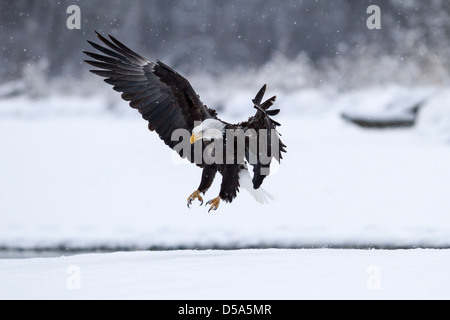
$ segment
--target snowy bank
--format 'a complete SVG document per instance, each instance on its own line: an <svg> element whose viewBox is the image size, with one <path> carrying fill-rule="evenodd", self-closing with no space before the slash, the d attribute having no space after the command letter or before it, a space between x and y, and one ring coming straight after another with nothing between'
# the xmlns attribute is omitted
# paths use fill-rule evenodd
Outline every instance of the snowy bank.
<svg viewBox="0 0 450 320"><path fill-rule="evenodd" d="M450 299L450 254L448 250L370 251L358 250L243 250L239 251L195 251L145 252L83 255L59 258L16 260L0 260L0 299L213 299L420 299Z"/></svg>

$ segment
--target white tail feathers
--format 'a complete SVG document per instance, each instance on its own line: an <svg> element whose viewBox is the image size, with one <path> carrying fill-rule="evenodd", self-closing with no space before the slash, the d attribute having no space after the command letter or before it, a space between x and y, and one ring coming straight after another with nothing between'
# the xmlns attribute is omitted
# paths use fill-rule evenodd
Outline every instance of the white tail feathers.
<svg viewBox="0 0 450 320"><path fill-rule="evenodd" d="M239 180L240 186L248 191L256 201L262 204L268 204L270 199L271 201L275 200L275 197L261 187L258 189L254 189L253 186L252 179L247 169L242 169L239 173Z"/></svg>

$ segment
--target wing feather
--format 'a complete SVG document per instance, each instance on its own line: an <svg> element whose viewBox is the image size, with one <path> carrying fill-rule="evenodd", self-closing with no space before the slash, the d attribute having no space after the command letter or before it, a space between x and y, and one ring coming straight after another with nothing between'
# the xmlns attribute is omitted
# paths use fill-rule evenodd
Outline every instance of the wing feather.
<svg viewBox="0 0 450 320"><path fill-rule="evenodd" d="M160 61L153 62L136 53L112 36L108 39L96 32L97 38L101 41L102 45L89 41L87 42L100 53L83 51L91 59L84 61L96 68L92 73L104 78L105 82L113 86L114 90L122 93L122 98L129 103L132 108L137 109L148 122L149 129L156 132L167 145L173 148L178 142L171 141L172 132L177 129L185 129L192 133L195 121L202 121L208 118L216 118L216 112L206 107L200 100L198 96L188 81L175 71Z"/></svg>
<svg viewBox="0 0 450 320"><path fill-rule="evenodd" d="M280 136L276 129L281 124L271 118L271 116L275 116L279 114L280 110L279 109L269 110L276 100L275 96L262 103L261 102L266 91L266 86L264 86L258 93L253 101L257 110L256 114L246 122L240 125L246 129L254 129L257 134L258 148L257 153L259 154L263 153L270 158L269 163L261 163L259 156L256 163L251 163L250 151L247 145L246 154L247 159L253 167L253 185L254 189L259 189L265 178L269 174L270 168L270 162L274 159L280 162L283 158L281 154L286 152L286 145L281 142ZM267 142L265 145L268 150L260 150L260 146L259 142L261 129L267 130ZM278 151L274 155L272 152L272 134L275 132L278 143Z"/></svg>

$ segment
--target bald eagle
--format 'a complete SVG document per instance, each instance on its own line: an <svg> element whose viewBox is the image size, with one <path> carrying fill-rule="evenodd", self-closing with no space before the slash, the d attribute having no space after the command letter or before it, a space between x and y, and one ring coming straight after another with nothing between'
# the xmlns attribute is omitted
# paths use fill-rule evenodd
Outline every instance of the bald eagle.
<svg viewBox="0 0 450 320"><path fill-rule="evenodd" d="M277 97L262 102L266 89L265 84L253 101L256 114L240 124L230 124L220 120L215 110L209 108L201 102L199 97L186 79L161 61L154 63L131 50L111 35L108 40L96 31L96 35L103 45L87 41L98 53L83 51L91 59L84 61L97 69L89 71L107 79L103 80L112 86L115 91L122 93L122 98L129 103L132 108L137 109L148 124L149 131L155 131L164 142L181 156L203 169L200 185L187 199L188 208L196 198L203 205L202 195L206 194L218 172L223 176L219 196L207 202L210 207L209 211L218 209L221 200L231 203L239 191L240 187L247 189L258 202L263 203L274 197L260 187L269 173L272 159L281 160L286 147L279 138L279 134L276 128L281 125L272 119L280 110L270 110ZM251 178L248 169L248 163L253 167L253 178ZM183 131L187 133L183 138Z"/></svg>

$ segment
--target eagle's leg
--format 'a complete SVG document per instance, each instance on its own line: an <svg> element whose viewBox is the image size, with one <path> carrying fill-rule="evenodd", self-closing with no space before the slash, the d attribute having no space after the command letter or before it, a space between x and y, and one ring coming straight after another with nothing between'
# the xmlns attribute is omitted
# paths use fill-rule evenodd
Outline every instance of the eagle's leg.
<svg viewBox="0 0 450 320"><path fill-rule="evenodd" d="M236 196L239 189L239 177L240 165L225 165L221 173L223 177L221 187L220 193L218 197L208 201L206 205L211 205L209 212L212 210L217 210L220 204L220 200L231 203Z"/></svg>
<svg viewBox="0 0 450 320"><path fill-rule="evenodd" d="M202 203L199 205L203 205L203 199L201 196L202 192L204 195L211 186L217 172L217 168L214 166L205 166L202 173L202 177L200 185L198 189L191 194L188 198L187 202L187 206L190 207L190 206L195 199L197 199Z"/></svg>

